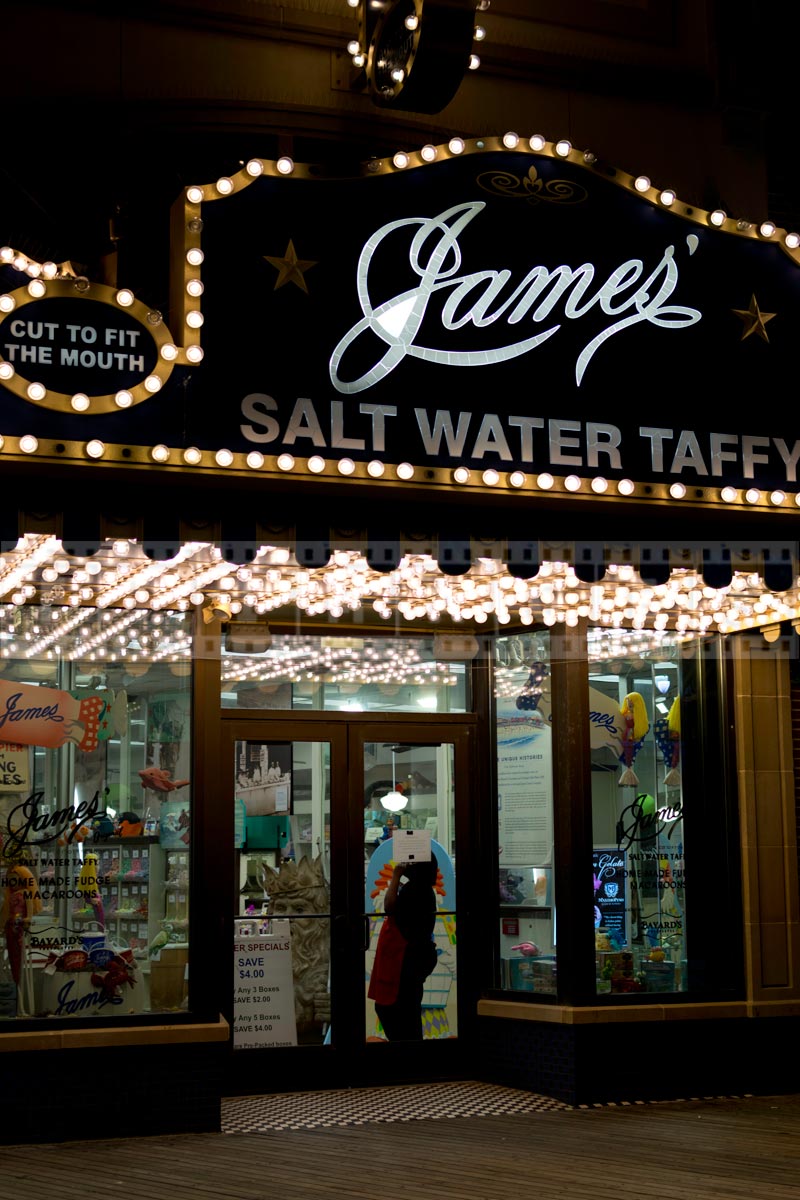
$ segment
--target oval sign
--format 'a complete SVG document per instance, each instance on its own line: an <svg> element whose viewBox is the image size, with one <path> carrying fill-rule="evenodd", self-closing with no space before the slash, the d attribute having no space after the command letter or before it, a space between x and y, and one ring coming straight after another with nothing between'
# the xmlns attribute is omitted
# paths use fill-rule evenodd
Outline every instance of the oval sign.
<svg viewBox="0 0 800 1200"><path fill-rule="evenodd" d="M81 301L76 297L52 297L33 301L19 311L10 313L0 331L0 351L4 359L15 367L15 372L41 382L47 390L72 395L79 392L95 396L132 388L152 372L158 360L157 348L151 334L128 312L96 300Z"/></svg>
<svg viewBox="0 0 800 1200"><path fill-rule="evenodd" d="M30 285L5 294L0 320L0 384L39 407L81 414L117 411L131 406L158 392L169 376L177 353L173 347L169 360L160 351L171 344L169 333L161 318L126 291L72 279L37 281L40 294L31 295Z"/></svg>

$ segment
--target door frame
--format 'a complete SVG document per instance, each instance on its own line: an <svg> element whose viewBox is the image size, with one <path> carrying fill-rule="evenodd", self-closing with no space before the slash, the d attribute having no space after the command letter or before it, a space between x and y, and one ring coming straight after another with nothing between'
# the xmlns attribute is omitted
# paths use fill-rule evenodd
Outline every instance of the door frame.
<svg viewBox="0 0 800 1200"><path fill-rule="evenodd" d="M231 834L234 811L234 744L240 740L311 741L331 743L330 776L331 866L330 897L332 1029L343 1031L330 1045L234 1051L231 1046L222 1094L241 1094L324 1087L342 1087L447 1077L470 1077L477 1000L474 965L469 969L462 949L457 980L458 1037L426 1041L420 1045L366 1043L362 983L364 972L364 938L363 743L382 740L434 745L447 741L454 745L455 840L457 864L456 919L460 946L469 945L474 908L466 899L475 895L473 818L475 799L469 784L475 777L476 717L472 714L367 714L248 710L225 709L221 711L219 747L219 815L214 824L232 853L216 855L221 897L229 896L221 921L223 945L232 946L234 914L238 914L238 874ZM222 1011L232 1027L233 1007L232 973L224 966L221 975L230 985L221 989Z"/></svg>

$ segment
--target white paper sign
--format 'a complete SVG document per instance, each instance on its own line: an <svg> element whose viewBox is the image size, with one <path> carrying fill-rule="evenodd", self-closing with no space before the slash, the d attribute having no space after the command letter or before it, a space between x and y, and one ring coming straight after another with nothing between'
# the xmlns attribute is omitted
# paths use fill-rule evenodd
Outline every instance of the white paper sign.
<svg viewBox="0 0 800 1200"><path fill-rule="evenodd" d="M409 829L402 829L393 831L393 859L397 863L431 862L431 834L429 830Z"/></svg>
<svg viewBox="0 0 800 1200"><path fill-rule="evenodd" d="M512 864L544 867L551 862L553 839L553 800L552 737L545 692L535 711L518 710L515 697L527 682L528 673L526 669L519 672L518 684L508 696L497 698L497 751L500 859L503 868Z"/></svg>
<svg viewBox="0 0 800 1200"><path fill-rule="evenodd" d="M5 742L0 742L0 792L8 792L19 793L28 791L30 787L29 762L29 749L27 745Z"/></svg>
<svg viewBox="0 0 800 1200"><path fill-rule="evenodd" d="M234 1014L233 1049L297 1046L290 934L286 932L259 936L234 936Z"/></svg>

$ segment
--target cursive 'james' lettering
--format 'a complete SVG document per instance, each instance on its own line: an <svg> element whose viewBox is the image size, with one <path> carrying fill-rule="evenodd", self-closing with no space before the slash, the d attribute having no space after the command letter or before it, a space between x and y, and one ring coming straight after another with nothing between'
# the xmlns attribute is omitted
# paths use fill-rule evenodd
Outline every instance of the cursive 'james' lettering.
<svg viewBox="0 0 800 1200"><path fill-rule="evenodd" d="M617 843L620 850L629 848L633 843L649 840L664 832L672 824L666 836L670 839L675 829L675 823L682 815L682 808L680 804L662 807L649 812L644 811L645 793L637 796L633 802L623 810L617 823Z"/></svg>
<svg viewBox="0 0 800 1200"><path fill-rule="evenodd" d="M57 1016L66 1014L71 1015L88 1009L101 1008L108 1004L119 1004L123 1003L122 995L106 996L97 991L87 993L80 997L72 997L71 993L75 985L75 980L70 980L59 989L57 997L58 1006L52 1015Z"/></svg>
<svg viewBox="0 0 800 1200"><path fill-rule="evenodd" d="M17 706L22 694L19 692L6 697L5 709L0 712L0 729L8 723L14 723L41 720L48 722L62 723L65 719L58 711L58 702L48 706L21 708Z"/></svg>
<svg viewBox="0 0 800 1200"><path fill-rule="evenodd" d="M609 713L596 711L589 711L589 722L594 725L606 729L613 735L617 735L619 731L615 723L613 715Z"/></svg>
<svg viewBox="0 0 800 1200"><path fill-rule="evenodd" d="M411 217L390 222L378 229L363 246L357 269L357 291L363 317L339 340L328 365L332 384L339 392L351 394L366 390L387 376L406 356L444 365L468 366L496 364L526 354L554 335L562 326L557 322L532 336L498 346L462 351L415 345L432 294L443 289L451 289L441 312L442 329L452 332L470 324L481 330L504 318L507 326L516 326L525 319L538 323L550 320L556 305L563 302L563 316L571 320L581 319L595 306L614 320L583 347L574 366L578 386L595 352L612 336L643 321L670 330L697 324L703 315L696 309L666 304L679 283L674 245L666 246L660 261L642 281L645 267L641 258L624 261L590 294L595 285L595 267L589 262L576 267L534 265L515 287L510 269L486 270L458 275L462 259L458 236L485 207L484 201L458 204L431 218ZM394 232L415 228L408 255L412 271L419 277L419 285L374 306L368 284L371 264L380 244ZM373 333L389 348L368 371L351 381L341 378L342 359L350 346L367 331Z"/></svg>
<svg viewBox="0 0 800 1200"><path fill-rule="evenodd" d="M91 801L86 801L50 812L41 812L40 807L44 798L44 792L36 792L8 813L4 843L7 855L12 847L19 849L26 845L40 845L55 840L74 822L76 827L67 834L67 841L71 841L82 822L89 821L101 812L100 793L96 792Z"/></svg>

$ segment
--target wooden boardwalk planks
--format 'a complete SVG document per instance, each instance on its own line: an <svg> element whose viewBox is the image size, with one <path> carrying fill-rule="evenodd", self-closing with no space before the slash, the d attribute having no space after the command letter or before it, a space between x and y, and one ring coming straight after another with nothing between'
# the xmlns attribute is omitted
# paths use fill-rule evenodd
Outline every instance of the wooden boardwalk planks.
<svg viewBox="0 0 800 1200"><path fill-rule="evenodd" d="M720 1100L703 1100L516 1115L377 1123L354 1127L241 1135L208 1134L0 1148L0 1200L84 1200L90 1195L156 1200L326 1200L528 1200L659 1200L797 1200L800 1195L800 1095Z"/></svg>

